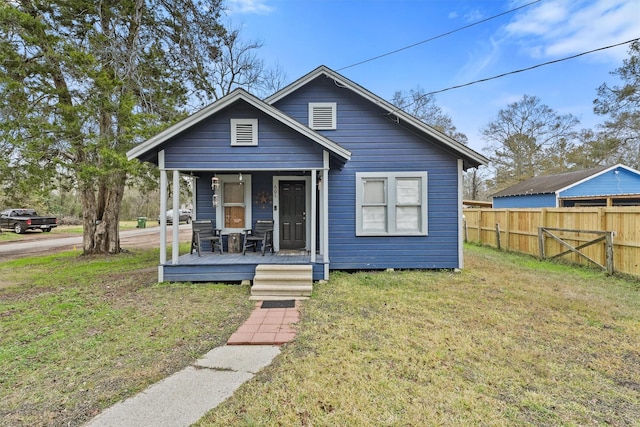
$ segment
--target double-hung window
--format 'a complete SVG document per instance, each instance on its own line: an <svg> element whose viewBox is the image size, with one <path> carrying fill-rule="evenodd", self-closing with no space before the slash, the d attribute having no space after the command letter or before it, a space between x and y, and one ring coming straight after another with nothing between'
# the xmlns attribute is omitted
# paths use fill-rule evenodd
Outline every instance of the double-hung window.
<svg viewBox="0 0 640 427"><path fill-rule="evenodd" d="M422 235L427 235L427 172L362 172L356 174L356 236L378 236L395 235L399 236Z"/></svg>

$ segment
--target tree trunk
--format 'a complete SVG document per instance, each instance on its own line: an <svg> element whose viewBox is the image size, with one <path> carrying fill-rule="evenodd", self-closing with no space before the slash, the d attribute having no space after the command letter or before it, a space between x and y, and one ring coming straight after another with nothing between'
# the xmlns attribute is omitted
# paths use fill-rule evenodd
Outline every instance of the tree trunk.
<svg viewBox="0 0 640 427"><path fill-rule="evenodd" d="M90 185L84 185L80 193L82 198L83 214L83 251L84 255L104 253L115 254L121 252L119 236L119 222L120 208L125 186L126 177L124 172L115 172L110 177L102 182L97 190Z"/></svg>

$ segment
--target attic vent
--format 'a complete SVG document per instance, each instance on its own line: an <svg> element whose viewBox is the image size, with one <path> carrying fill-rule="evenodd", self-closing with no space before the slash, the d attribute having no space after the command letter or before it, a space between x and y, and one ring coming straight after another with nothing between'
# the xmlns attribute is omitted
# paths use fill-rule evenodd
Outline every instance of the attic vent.
<svg viewBox="0 0 640 427"><path fill-rule="evenodd" d="M309 125L312 129L319 130L332 130L336 129L336 103L309 103Z"/></svg>
<svg viewBox="0 0 640 427"><path fill-rule="evenodd" d="M253 146L258 145L258 119L231 119L231 145L236 146Z"/></svg>

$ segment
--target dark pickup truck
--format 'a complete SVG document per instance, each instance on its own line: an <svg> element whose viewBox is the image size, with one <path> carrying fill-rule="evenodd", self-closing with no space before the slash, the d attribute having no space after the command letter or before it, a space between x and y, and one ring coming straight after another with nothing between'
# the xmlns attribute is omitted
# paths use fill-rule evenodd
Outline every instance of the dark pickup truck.
<svg viewBox="0 0 640 427"><path fill-rule="evenodd" d="M39 216L35 210L31 209L8 209L0 212L0 228L11 229L16 233L21 234L27 230L36 229L42 230L44 232L49 232L58 225L58 221L56 217L45 217Z"/></svg>

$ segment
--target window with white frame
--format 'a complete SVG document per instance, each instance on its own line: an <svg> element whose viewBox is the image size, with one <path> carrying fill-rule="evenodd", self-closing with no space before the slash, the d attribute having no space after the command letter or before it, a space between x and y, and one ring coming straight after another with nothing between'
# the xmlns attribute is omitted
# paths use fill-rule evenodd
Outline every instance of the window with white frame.
<svg viewBox="0 0 640 427"><path fill-rule="evenodd" d="M246 175L235 174L231 175L217 175L220 183L219 192L220 190L219 202L216 208L216 225L226 233L233 232L242 232L244 229L251 228L251 175Z"/></svg>
<svg viewBox="0 0 640 427"><path fill-rule="evenodd" d="M313 102L309 104L309 127L315 130L335 130L337 127L337 104L334 102Z"/></svg>
<svg viewBox="0 0 640 427"><path fill-rule="evenodd" d="M258 145L258 119L231 119L231 146L254 146Z"/></svg>
<svg viewBox="0 0 640 427"><path fill-rule="evenodd" d="M378 236L395 235L399 236L422 235L427 235L427 172L361 172L356 174L356 236Z"/></svg>

